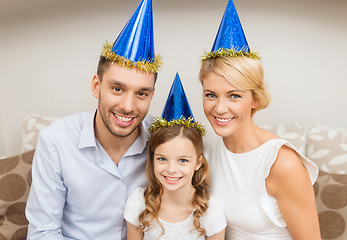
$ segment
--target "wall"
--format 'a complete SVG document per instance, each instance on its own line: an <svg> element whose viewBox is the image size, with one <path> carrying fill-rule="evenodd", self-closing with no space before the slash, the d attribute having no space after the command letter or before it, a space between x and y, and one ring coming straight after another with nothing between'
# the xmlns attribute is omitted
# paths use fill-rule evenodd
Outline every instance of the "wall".
<svg viewBox="0 0 347 240"><path fill-rule="evenodd" d="M22 121L27 114L35 113L50 116L60 117L77 112L92 109L97 103L90 91L90 85L104 41L113 42L138 4L138 0L113 1L109 0L84 0L66 1L61 0L30 7L26 6L11 15L0 18L0 61L1 85L0 148L0 155L14 155L20 151ZM347 111L345 107L347 100L347 77L345 71L347 60L347 0L294 0L290 1L278 0L234 0L251 49L260 52L273 100L269 108L256 114L255 119L257 123L268 124L301 122L321 124L347 128ZM202 110L201 87L198 81L199 61L204 52L211 49L227 0L177 0L173 1L153 0L155 36L155 51L163 57L164 65L159 75L156 92L150 111L151 115L160 115L175 73L179 72L196 119L205 121Z"/></svg>

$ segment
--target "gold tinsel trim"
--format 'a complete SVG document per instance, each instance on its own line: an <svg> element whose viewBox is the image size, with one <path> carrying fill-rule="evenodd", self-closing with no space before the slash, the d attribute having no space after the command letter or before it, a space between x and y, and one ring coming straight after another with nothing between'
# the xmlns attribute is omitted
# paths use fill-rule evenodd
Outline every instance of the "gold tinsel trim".
<svg viewBox="0 0 347 240"><path fill-rule="evenodd" d="M207 53L205 51L205 55L202 57L201 61L212 58L225 57L247 57L255 59L261 59L257 52L245 52L242 48L241 50L229 49L225 49L221 48L216 51Z"/></svg>
<svg viewBox="0 0 347 240"><path fill-rule="evenodd" d="M155 118L153 123L151 124L149 129L150 133L152 133L159 129L161 129L163 128L177 125L187 127L187 128L191 127L198 131L201 135L204 135L205 133L205 129L203 125L203 124L197 122L193 122L193 118L190 117L187 119L183 117L179 118L179 119L168 121L167 120L160 117L159 118Z"/></svg>
<svg viewBox="0 0 347 240"><path fill-rule="evenodd" d="M107 43L103 46L103 50L101 55L110 61L119 65L120 66L130 68L135 68L143 72L150 73L157 73L162 64L161 57L157 55L154 60L153 62L148 61L144 60L136 62L133 62L126 58L116 54L112 51L112 44L108 43Z"/></svg>

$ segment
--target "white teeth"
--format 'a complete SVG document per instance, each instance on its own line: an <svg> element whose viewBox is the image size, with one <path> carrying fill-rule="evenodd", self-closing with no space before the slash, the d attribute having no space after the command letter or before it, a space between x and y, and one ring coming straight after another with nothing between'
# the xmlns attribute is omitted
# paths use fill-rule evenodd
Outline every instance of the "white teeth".
<svg viewBox="0 0 347 240"><path fill-rule="evenodd" d="M123 122L130 122L128 121L132 120L132 118L119 116L120 115L114 115L118 118L117 119Z"/></svg>
<svg viewBox="0 0 347 240"><path fill-rule="evenodd" d="M221 118L216 117L216 120L220 122L228 122L232 120L233 118L224 119L223 117L223 119Z"/></svg>
<svg viewBox="0 0 347 240"><path fill-rule="evenodd" d="M165 176L166 179L173 181L180 179L180 177L176 177L176 178Z"/></svg>

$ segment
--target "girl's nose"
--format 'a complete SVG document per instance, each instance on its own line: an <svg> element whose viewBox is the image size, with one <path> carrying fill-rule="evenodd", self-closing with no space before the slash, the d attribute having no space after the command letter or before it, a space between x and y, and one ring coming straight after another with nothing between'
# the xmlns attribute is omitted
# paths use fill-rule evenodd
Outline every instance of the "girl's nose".
<svg viewBox="0 0 347 240"><path fill-rule="evenodd" d="M175 162L173 161L169 161L168 165L167 166L167 171L170 173L176 173L177 171L177 167Z"/></svg>

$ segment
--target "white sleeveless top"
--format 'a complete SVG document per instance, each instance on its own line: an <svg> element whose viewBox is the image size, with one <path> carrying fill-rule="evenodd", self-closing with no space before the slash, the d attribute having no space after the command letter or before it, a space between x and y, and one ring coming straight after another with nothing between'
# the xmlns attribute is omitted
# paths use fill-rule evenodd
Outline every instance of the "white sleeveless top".
<svg viewBox="0 0 347 240"><path fill-rule="evenodd" d="M202 240L206 239L206 236L212 236L222 231L226 226L226 221L223 210L220 205L216 201L212 195L209 201L209 205L207 211L199 218L201 228L205 229L205 235L201 235L197 230L194 230L193 222L194 218L192 212L189 217L182 221L177 223L169 223L159 218L159 222L164 229L164 235L162 229L156 220L152 222L149 230L144 232L144 240ZM145 209L144 188L139 187L130 195L126 203L124 215L125 220L135 226L140 226L140 223L138 219L140 213Z"/></svg>
<svg viewBox="0 0 347 240"><path fill-rule="evenodd" d="M313 185L318 176L318 168L310 161L296 150L294 146L288 141L281 139L273 139L265 143L259 147L249 152L238 154L230 152L225 146L221 137L217 136L213 137L209 136L205 141L205 155L210 164L212 193L221 204L224 209L227 220L226 236L226 240L269 240L292 239L286 224L280 212L276 199L268 194L266 188L265 180L269 174L271 167L275 161L280 148L285 145L296 151L309 173Z"/></svg>

